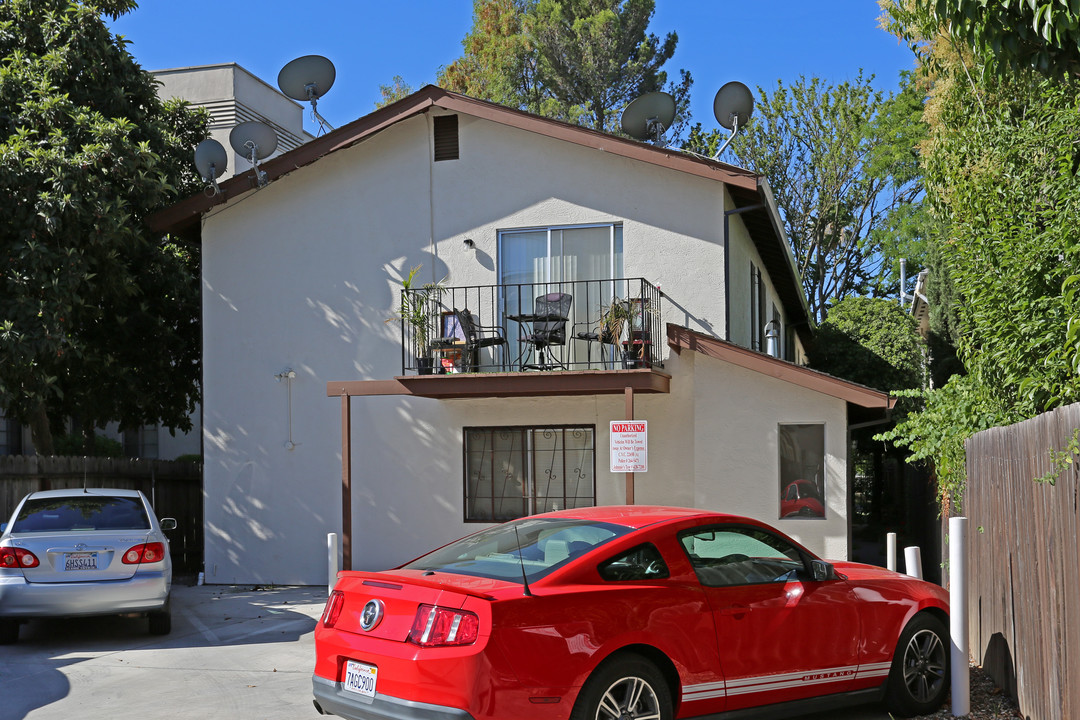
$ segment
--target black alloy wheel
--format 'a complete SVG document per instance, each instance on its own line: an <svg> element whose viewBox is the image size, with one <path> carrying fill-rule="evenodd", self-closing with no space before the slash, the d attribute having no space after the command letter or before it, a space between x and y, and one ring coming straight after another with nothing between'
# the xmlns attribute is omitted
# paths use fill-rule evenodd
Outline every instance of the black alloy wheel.
<svg viewBox="0 0 1080 720"><path fill-rule="evenodd" d="M924 612L914 617L902 633L891 668L886 696L886 703L890 711L897 715L904 717L927 714L937 709L942 705L949 690L949 638L944 623L935 616Z"/></svg>
<svg viewBox="0 0 1080 720"><path fill-rule="evenodd" d="M593 674L583 688L571 716L571 720L673 720L671 693L664 677L654 665L638 655L626 655L606 662Z"/></svg>

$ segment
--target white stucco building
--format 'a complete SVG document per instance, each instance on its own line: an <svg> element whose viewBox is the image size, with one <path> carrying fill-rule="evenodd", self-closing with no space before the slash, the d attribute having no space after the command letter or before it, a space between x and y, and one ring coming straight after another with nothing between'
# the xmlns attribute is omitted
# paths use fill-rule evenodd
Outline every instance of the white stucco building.
<svg viewBox="0 0 1080 720"><path fill-rule="evenodd" d="M511 110L430 87L262 164L271 182L257 189L245 173L223 183L221 196L196 196L156 216L155 225L201 243L203 268L205 567L207 582L326 583L326 534L345 531L346 562L356 569L391 567L496 519L576 504L651 503L713 508L771 521L815 551L837 559L848 554L847 423L885 413L888 396L800 367L810 320L771 193L762 178L745 170ZM501 343L470 356L447 343L429 353L461 373L417 375L412 328L392 318L401 298L401 280L417 265L417 282L441 282L444 289L433 302L434 335L455 334L455 310L468 309ZM534 298L549 291L572 295L564 327L545 357L561 366L522 370L539 360L526 338L538 326L510 318L540 311ZM629 418L647 421L648 471L610 472L609 423ZM606 308L616 304L634 308L637 320L610 346L584 338ZM769 321L777 339L775 358L764 354ZM648 356L623 361L623 349ZM816 507L805 487L822 495Z"/></svg>

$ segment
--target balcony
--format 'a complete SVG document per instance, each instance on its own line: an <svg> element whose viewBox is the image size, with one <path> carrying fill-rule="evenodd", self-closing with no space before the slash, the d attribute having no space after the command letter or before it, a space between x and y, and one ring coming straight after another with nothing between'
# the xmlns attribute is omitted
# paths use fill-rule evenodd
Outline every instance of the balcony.
<svg viewBox="0 0 1080 720"><path fill-rule="evenodd" d="M401 291L402 375L454 375L488 373L540 373L636 370L662 368L663 323L660 290L642 278L457 287L429 286Z"/></svg>

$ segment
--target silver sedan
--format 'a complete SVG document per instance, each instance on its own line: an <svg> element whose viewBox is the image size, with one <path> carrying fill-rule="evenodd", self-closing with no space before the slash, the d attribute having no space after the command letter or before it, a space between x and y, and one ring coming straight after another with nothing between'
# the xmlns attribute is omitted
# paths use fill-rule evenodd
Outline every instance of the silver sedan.
<svg viewBox="0 0 1080 720"><path fill-rule="evenodd" d="M24 497L7 523L0 524L0 645L17 641L20 622L30 619L123 614L148 615L151 634L168 634L172 628L169 607L172 573L168 541L162 530L175 528L177 522L169 517L158 522L146 497L138 490L103 488L38 491Z"/></svg>

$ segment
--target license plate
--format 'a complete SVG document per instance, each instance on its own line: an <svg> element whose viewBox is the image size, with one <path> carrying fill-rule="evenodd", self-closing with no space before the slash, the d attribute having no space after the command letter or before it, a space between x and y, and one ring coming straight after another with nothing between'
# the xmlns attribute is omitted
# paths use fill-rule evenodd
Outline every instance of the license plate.
<svg viewBox="0 0 1080 720"><path fill-rule="evenodd" d="M65 567L65 571L92 570L98 569L97 564L97 552L79 552L75 553L64 553Z"/></svg>
<svg viewBox="0 0 1080 720"><path fill-rule="evenodd" d="M374 666L354 661L348 659L346 666L344 689L362 695L373 698L375 697L378 668Z"/></svg>

